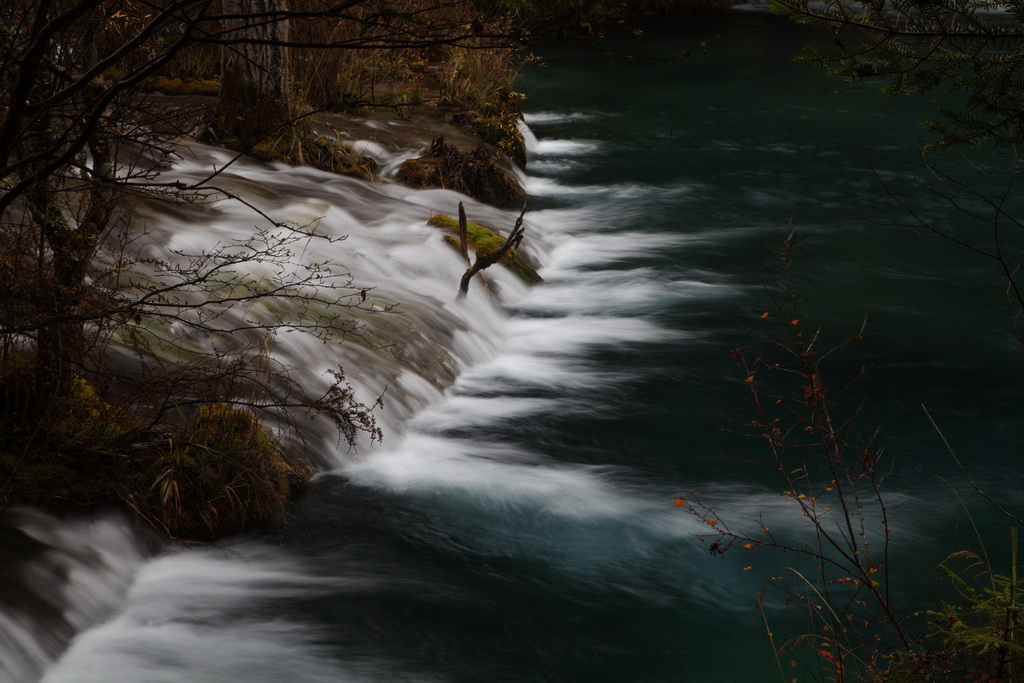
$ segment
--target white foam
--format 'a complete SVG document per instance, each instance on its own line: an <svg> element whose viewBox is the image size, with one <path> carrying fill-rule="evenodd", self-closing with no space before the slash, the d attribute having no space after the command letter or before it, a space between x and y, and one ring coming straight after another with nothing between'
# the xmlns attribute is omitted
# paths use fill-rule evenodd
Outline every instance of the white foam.
<svg viewBox="0 0 1024 683"><path fill-rule="evenodd" d="M42 683L108 683L112 681L145 681L149 683L217 683L230 680L269 683L287 680L302 683L324 683L341 680L362 680L345 674L345 668L316 643L317 634L308 627L277 619L232 619L227 616L237 610L250 610L262 600L290 600L347 581L354 587L365 588L367 579L316 579L305 574L277 549L270 560L259 556L267 551L236 547L231 556L199 550L168 555L146 565L138 574L128 594L126 609L115 619L76 638L61 660L47 671Z"/></svg>
<svg viewBox="0 0 1024 683"><path fill-rule="evenodd" d="M636 514L648 505L639 497L623 491L614 479L613 472L604 468L581 465L559 465L512 446L476 442L418 434L406 438L400 447L370 459L347 466L344 473L357 481L415 495L450 496L453 505L464 505L468 503L491 511L524 510L565 519L593 521L610 517L624 519ZM671 534L681 533L680 529L672 529Z"/></svg>
<svg viewBox="0 0 1024 683"><path fill-rule="evenodd" d="M552 313L571 311L575 313L607 314L611 313L629 317L657 310L683 299L715 299L737 294L737 287L726 284L684 279L661 281L646 276L645 268L625 271L592 271L574 278L559 281L553 286L534 291L518 304L522 309Z"/></svg>
<svg viewBox="0 0 1024 683"><path fill-rule="evenodd" d="M580 156L589 155L595 153L600 147L599 143L593 141L579 140L540 140L532 147L528 147L529 153L541 156Z"/></svg>
<svg viewBox="0 0 1024 683"><path fill-rule="evenodd" d="M668 330L650 321L637 317L624 318L601 316L568 315L560 318L530 318L514 320L510 326L510 339L505 348L514 352L531 352L539 356L576 354L596 346L611 346L634 345L640 343L658 343L683 337L682 333Z"/></svg>
<svg viewBox="0 0 1024 683"><path fill-rule="evenodd" d="M526 123L534 126L555 123L575 122L594 119L595 113L573 112L567 113L550 111L545 111L541 112L528 112L523 114L523 118Z"/></svg>
<svg viewBox="0 0 1024 683"><path fill-rule="evenodd" d="M646 233L622 231L611 234L592 233L577 235L560 243L553 251L547 264L548 272L552 270L566 270L573 271L582 266L597 264L609 264L630 259L659 257L659 253L694 241L692 237L676 233Z"/></svg>

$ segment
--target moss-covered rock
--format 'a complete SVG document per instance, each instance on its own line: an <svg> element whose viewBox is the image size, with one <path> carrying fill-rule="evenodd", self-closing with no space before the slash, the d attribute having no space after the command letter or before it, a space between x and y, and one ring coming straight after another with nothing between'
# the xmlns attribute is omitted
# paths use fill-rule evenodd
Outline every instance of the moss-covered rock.
<svg viewBox="0 0 1024 683"><path fill-rule="evenodd" d="M494 231L482 225L467 221L467 232L470 248L478 255L482 255L496 251L504 244L505 239ZM536 284L542 282L543 278L536 272L535 268L525 262L517 250L511 248L499 262L525 282L529 284ZM458 220L444 214L437 214L428 221L428 225L446 230L450 234L445 236L445 241L455 249L459 251L459 243L458 239L459 227Z"/></svg>
<svg viewBox="0 0 1024 683"><path fill-rule="evenodd" d="M141 424L136 414L106 402L85 378L74 377L63 394L40 401L32 379L32 359L10 356L0 367L0 506L16 503L61 511L80 507L109 504L127 506L157 529L181 540L207 540L243 530L265 521L282 509L288 497L305 483L311 471L301 455L286 451L251 411L223 404L201 404L187 420L182 413L156 427ZM42 410L46 419L37 419Z"/></svg>
<svg viewBox="0 0 1024 683"><path fill-rule="evenodd" d="M287 127L259 142L250 149L243 149L239 138L218 136L215 130L210 130L205 139L216 144L220 144L229 149L265 161L277 161L296 166L308 166L335 173L370 180L375 180L378 166L374 159L359 154L349 145L340 141L331 135L321 135L311 128L297 125Z"/></svg>
<svg viewBox="0 0 1024 683"><path fill-rule="evenodd" d="M500 205L525 199L525 192L513 175L502 165L500 155L481 145L471 152L465 152L446 142L444 137L437 137L419 158L405 160L396 174L400 181L414 188L443 188L457 191L493 205Z"/></svg>

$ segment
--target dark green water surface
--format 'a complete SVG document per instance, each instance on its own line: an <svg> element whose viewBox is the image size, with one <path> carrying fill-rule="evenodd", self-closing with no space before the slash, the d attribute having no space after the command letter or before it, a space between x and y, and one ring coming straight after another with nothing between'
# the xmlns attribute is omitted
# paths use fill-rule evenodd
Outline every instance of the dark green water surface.
<svg viewBox="0 0 1024 683"><path fill-rule="evenodd" d="M966 529L964 511L940 475L960 486L999 556L1007 522L975 503L920 406L925 403L980 484L1009 505L1018 503L1021 373L998 278L983 260L952 244L882 224L905 216L881 189L880 177L901 188L926 134L919 123L934 114L936 100L884 97L871 86L848 87L790 59L814 35L765 14L735 12L650 27L654 37L632 49L672 54L709 38L709 52L675 64L617 59L573 48L541 50L547 65L525 75L528 121L539 142L531 158L531 209L555 247L547 287L517 307L526 319L570 314L648 322L679 336L592 348L571 356L578 373L620 373L620 382L574 390L528 382L503 388L462 388L466 396L554 398L553 408L523 419L445 431L446 436L512 445L538 458L535 467L598 476L609 488L580 489L552 478L541 502L487 494L492 486L509 492L531 484L493 479L482 493L413 487L379 503L394 514L367 537L431 589L369 607L382 620L380 647L415 671L463 681L690 681L773 680L765 640L753 606L761 577L742 571L749 562L767 573L802 564L794 557L733 554L724 560L703 555L692 521L669 507L675 495L704 494L742 524L762 512L782 527L799 527L764 474L722 455L752 456L757 446L716 430L733 424L725 412L744 409L744 383L728 349L751 342L746 326L777 334L764 284L777 282L775 250L791 226L810 242L798 251L795 286L811 329L820 323L824 340L843 340L867 320L866 340L829 366L837 378L853 375L867 362L875 367L848 395L847 411L863 404L865 433L877 425L894 468L890 481L895 585L904 608L937 594L930 568L952 551L978 545ZM954 231L970 227L960 214L928 198L916 208ZM771 612L772 627L790 635L803 632L796 610ZM948 154L937 158L955 171L968 163Z"/></svg>

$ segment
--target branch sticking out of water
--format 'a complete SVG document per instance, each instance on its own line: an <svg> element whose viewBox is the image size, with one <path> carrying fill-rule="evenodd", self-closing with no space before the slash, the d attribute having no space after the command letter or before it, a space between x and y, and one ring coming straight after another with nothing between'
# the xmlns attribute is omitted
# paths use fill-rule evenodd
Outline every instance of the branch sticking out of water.
<svg viewBox="0 0 1024 683"><path fill-rule="evenodd" d="M469 262L468 251L469 244L468 233L468 223L465 210L464 203L460 201L458 207L459 233L459 240L460 252L463 258L467 263Z"/></svg>
<svg viewBox="0 0 1024 683"><path fill-rule="evenodd" d="M475 261L462 277L458 296L461 298L466 296L471 279L475 274L499 261L507 253L518 246L522 241L525 229L523 224L526 208L525 202L522 210L512 230L501 247L494 251L485 254L477 253ZM461 249L466 253L466 222L464 210L460 202L460 233Z"/></svg>

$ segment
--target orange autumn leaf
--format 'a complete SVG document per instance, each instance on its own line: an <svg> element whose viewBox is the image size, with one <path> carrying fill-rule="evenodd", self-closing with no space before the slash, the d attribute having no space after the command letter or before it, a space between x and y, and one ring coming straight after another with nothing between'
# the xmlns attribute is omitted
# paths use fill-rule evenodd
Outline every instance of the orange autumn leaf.
<svg viewBox="0 0 1024 683"><path fill-rule="evenodd" d="M677 498L673 503L673 507L684 507L687 503L686 499L681 498Z"/></svg>

